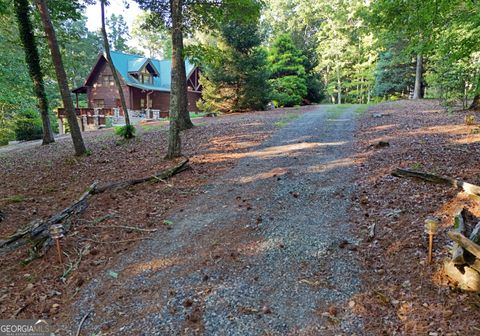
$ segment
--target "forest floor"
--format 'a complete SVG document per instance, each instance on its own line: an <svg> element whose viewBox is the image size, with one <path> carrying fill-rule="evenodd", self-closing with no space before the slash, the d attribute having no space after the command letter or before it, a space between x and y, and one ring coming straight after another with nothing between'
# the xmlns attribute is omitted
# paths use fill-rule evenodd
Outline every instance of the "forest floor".
<svg viewBox="0 0 480 336"><path fill-rule="evenodd" d="M93 196L86 211L72 220L72 228L63 242L65 266L58 265L54 249L42 258L25 265L19 262L29 256L26 248L1 258L0 318L49 318L56 326L69 325L59 333L73 335L81 319L88 313L82 333L126 335L136 332L163 334L343 335L459 335L480 333L474 322L480 319L480 296L450 290L439 270L442 258L448 254L447 230L452 224L452 213L460 206L466 206L473 216L480 217L478 201L445 187L389 176L392 169L399 167L429 171L479 184L480 135L471 133L477 126L464 126L464 112L446 113L435 101L413 102L402 101L376 105L364 113L365 108L316 106L195 119L197 126L183 135L184 154L190 158L191 168L164 182L146 184ZM148 176L171 165L164 161L167 127L147 124L133 141L124 142L108 131L84 133L91 156L75 159L69 139L61 139L53 145L22 148L0 153L0 237L5 237L33 219L48 217L75 201L95 179L104 182ZM423 222L429 214L442 218L441 229L435 239L435 264L425 264L426 246ZM368 240L369 227L376 222L376 238ZM390 146L377 149L373 146L381 140L390 142Z"/></svg>
<svg viewBox="0 0 480 336"><path fill-rule="evenodd" d="M407 168L434 173L463 180L475 184L480 184L480 135L474 131L479 125L466 126L464 122L466 111L447 112L435 101L421 101L402 101L380 104L371 108L360 120L356 134L356 174L357 186L351 216L362 242L359 247L364 266L363 291L355 299L354 312L364 318L365 335L480 335L480 330L474 321L480 321L480 299L478 295L452 291L441 271L442 262L450 253L448 248L452 245L445 233L453 226L453 214L458 208L465 207L470 211L469 224L476 223L480 217L480 201L448 187L408 179L396 178L389 174L396 168ZM424 222L427 216L435 216L441 219L440 229L434 240L434 263L430 266L426 261L428 240L424 230ZM369 228L376 223L376 236L371 242L368 238ZM376 149L374 145L381 141L389 142L390 146Z"/></svg>

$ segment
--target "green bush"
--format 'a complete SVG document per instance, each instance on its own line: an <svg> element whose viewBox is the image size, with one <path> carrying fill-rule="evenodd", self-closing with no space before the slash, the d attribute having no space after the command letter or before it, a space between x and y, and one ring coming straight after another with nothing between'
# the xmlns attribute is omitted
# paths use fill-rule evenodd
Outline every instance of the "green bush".
<svg viewBox="0 0 480 336"><path fill-rule="evenodd" d="M0 128L0 146L2 146L7 145L9 141L11 141L15 140L15 133L12 129L8 128Z"/></svg>
<svg viewBox="0 0 480 336"><path fill-rule="evenodd" d="M43 134L41 118L37 112L32 110L24 110L19 112L15 119L15 136L17 140L22 141L26 141L38 139L41 139Z"/></svg>
<svg viewBox="0 0 480 336"><path fill-rule="evenodd" d="M269 80L272 88L272 97L274 101L278 102L279 106L291 107L296 105L300 105L307 93L307 89L306 80L302 77L291 75Z"/></svg>
<svg viewBox="0 0 480 336"><path fill-rule="evenodd" d="M113 120L111 116L106 116L105 119L105 127L108 128L112 128L113 126Z"/></svg>
<svg viewBox="0 0 480 336"><path fill-rule="evenodd" d="M121 126L115 127L115 134L124 138L125 139L129 139L134 137L136 129L135 128L133 125L124 125L126 126Z"/></svg>

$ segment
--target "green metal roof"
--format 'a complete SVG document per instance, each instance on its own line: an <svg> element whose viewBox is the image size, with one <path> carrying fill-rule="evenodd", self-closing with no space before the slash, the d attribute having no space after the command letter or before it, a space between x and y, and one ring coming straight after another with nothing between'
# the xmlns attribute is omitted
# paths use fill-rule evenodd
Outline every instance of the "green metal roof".
<svg viewBox="0 0 480 336"><path fill-rule="evenodd" d="M112 50L111 55L114 66L117 71L123 78L127 85L146 90L165 91L169 92L171 88L171 60L158 60L137 55L128 54ZM132 72L140 71L147 63L151 64L159 74L159 76L153 77L153 85L144 84L131 75ZM185 64L187 78L196 67L186 59Z"/></svg>

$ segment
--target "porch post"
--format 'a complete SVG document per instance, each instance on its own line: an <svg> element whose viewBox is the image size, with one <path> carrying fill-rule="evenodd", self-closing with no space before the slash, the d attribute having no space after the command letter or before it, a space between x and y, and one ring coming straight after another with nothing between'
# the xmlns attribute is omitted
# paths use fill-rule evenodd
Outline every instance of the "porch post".
<svg viewBox="0 0 480 336"><path fill-rule="evenodd" d="M79 93L75 92L76 100L76 108L79 108L79 105L78 94Z"/></svg>
<svg viewBox="0 0 480 336"><path fill-rule="evenodd" d="M61 135L65 134L65 131L63 122L63 118L59 116L58 121L59 135Z"/></svg>

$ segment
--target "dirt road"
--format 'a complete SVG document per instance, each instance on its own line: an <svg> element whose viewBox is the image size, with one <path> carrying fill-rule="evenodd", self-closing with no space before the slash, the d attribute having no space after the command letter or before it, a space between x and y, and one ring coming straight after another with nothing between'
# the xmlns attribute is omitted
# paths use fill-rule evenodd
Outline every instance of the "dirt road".
<svg viewBox="0 0 480 336"><path fill-rule="evenodd" d="M350 234L350 225L347 213L353 188L352 177L351 145L356 116L354 107L335 108L321 105L317 110L304 114L275 133L272 138L247 155L238 165L204 189L203 194L170 218L171 230L145 242L132 253L122 256L117 266L84 288L76 305L78 313L72 324L75 328L86 311L92 311L82 328L82 334L103 333L119 335L307 335L362 335L361 321L350 313L349 302L360 286L354 239Z"/></svg>

